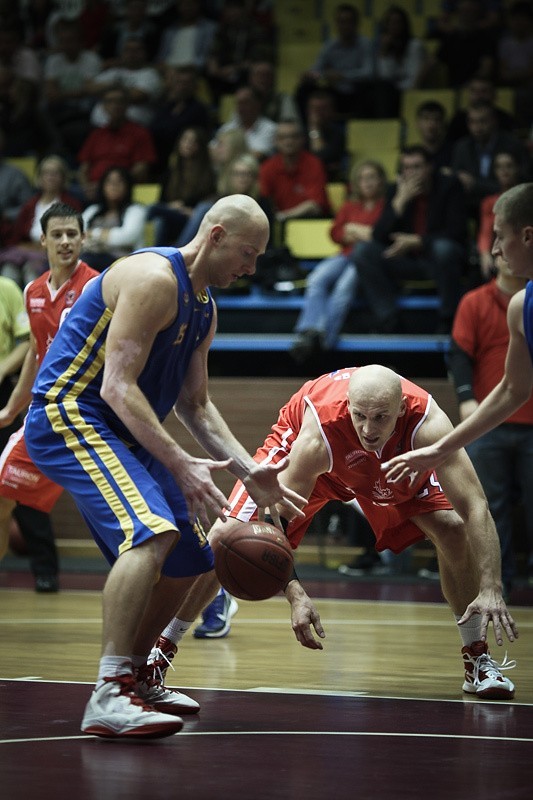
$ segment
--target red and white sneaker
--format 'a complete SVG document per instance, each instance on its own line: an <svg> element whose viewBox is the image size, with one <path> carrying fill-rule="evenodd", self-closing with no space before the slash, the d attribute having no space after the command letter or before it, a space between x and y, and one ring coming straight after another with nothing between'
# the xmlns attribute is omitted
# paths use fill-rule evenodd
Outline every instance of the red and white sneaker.
<svg viewBox="0 0 533 800"><path fill-rule="evenodd" d="M152 706L145 704L135 692L135 680L133 675L121 675L121 676L105 678L102 686L94 690L87 704L81 726L82 732L106 738L158 738L173 735L183 728L183 720L178 717L156 711Z"/></svg>
<svg viewBox="0 0 533 800"><path fill-rule="evenodd" d="M172 666L171 662L177 650L177 646L161 636L156 646L151 652L147 663L136 671L137 684L136 689L138 695L157 710L169 714L193 714L199 712L200 706L198 702L176 689L167 688L164 684L164 680L168 667Z"/></svg>
<svg viewBox="0 0 533 800"><path fill-rule="evenodd" d="M503 663L499 664L490 656L486 642L478 641L462 648L462 653L465 670L465 680L462 688L464 692L474 694L479 697L489 699L513 699L515 688L511 680L502 674L502 670L512 669L517 665L515 660L508 661L506 653Z"/></svg>

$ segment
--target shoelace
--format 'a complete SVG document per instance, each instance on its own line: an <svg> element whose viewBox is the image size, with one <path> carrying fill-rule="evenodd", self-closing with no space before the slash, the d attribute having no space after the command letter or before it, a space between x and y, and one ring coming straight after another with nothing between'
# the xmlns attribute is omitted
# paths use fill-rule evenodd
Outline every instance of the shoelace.
<svg viewBox="0 0 533 800"><path fill-rule="evenodd" d="M515 659L507 660L507 651L501 664L497 662L488 654L483 654L474 660L474 682L479 681L479 673L482 672L488 677L496 679L501 675L501 672L515 668L517 663Z"/></svg>
<svg viewBox="0 0 533 800"><path fill-rule="evenodd" d="M169 657L157 646L154 651L154 657L147 663L146 668L152 667L151 686L155 683L164 683L164 678L163 669L166 671L169 667L175 670L172 663L173 654Z"/></svg>
<svg viewBox="0 0 533 800"><path fill-rule="evenodd" d="M119 694L127 697L133 705L139 706L148 711L152 711L154 710L152 706L144 702L135 692L136 682L133 675L119 675L121 676L108 677L104 677L103 680L110 683L118 683L120 687Z"/></svg>

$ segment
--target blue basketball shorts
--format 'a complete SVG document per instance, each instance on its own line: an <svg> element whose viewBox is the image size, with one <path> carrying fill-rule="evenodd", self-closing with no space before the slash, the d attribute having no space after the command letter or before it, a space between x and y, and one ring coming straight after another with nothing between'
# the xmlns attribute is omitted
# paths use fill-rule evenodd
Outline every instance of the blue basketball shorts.
<svg viewBox="0 0 533 800"><path fill-rule="evenodd" d="M167 557L161 573L169 577L188 577L209 571L213 566L213 554L200 524L193 525L189 522L185 498L170 472L140 445L129 447L112 431L98 412L70 401L64 404L32 403L26 421L25 435L28 452L35 463L47 476L71 493L99 548L109 563L113 564L119 555L160 533L173 530L180 532L180 539Z"/></svg>

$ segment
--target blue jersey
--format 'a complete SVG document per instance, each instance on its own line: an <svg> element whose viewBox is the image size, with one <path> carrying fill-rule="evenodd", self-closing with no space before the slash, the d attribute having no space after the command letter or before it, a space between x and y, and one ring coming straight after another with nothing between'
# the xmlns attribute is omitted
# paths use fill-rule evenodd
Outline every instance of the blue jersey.
<svg viewBox="0 0 533 800"><path fill-rule="evenodd" d="M112 431L132 442L131 435L100 394L105 357L106 339L113 313L103 302L102 291L103 273L88 286L61 327L48 352L33 387L33 395L37 402L60 404L71 401L100 412ZM177 315L173 323L157 335L145 366L137 383L161 422L176 403L194 351L208 334L213 316L213 302L208 289L195 297L181 253L174 248L145 248L137 252L154 252L167 258L171 264L177 279L178 289Z"/></svg>
<svg viewBox="0 0 533 800"><path fill-rule="evenodd" d="M523 312L523 320L526 342L527 342L532 362L533 362L533 281L529 281L526 285Z"/></svg>

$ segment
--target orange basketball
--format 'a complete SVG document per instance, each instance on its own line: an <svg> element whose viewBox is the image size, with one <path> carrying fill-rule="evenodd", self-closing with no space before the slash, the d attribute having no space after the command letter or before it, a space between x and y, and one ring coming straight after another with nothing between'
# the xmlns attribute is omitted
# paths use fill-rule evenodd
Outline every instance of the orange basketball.
<svg viewBox="0 0 533 800"><path fill-rule="evenodd" d="M241 599L250 600L261 600L269 598L285 588L292 575L294 566L292 550L285 534L270 524L261 522L249 522L245 523L230 519L223 525L221 535L213 544L216 573L221 584L229 593Z"/></svg>

